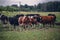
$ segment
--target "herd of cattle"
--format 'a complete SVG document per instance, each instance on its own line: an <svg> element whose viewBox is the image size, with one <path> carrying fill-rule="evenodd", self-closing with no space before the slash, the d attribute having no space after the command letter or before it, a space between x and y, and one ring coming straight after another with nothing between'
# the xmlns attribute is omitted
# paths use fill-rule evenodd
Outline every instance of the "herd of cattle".
<svg viewBox="0 0 60 40"><path fill-rule="evenodd" d="M49 24L51 28L51 24L52 25L54 26L56 19L56 15L54 14L49 14L46 16L42 16L38 14L26 14L28 15L21 14L11 17L7 17L7 16L0 13L0 19L3 24L7 24L9 21L10 24L14 26L14 30L16 27L15 26L22 25L26 26L24 25L32 25L43 24L43 28L45 24ZM26 28L25 26L24 28Z"/></svg>

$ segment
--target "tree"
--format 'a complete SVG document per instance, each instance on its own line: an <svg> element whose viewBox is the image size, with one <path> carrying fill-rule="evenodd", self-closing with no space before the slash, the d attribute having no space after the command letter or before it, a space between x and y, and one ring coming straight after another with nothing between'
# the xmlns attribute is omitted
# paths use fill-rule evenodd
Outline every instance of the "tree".
<svg viewBox="0 0 60 40"><path fill-rule="evenodd" d="M4 7L2 6L0 6L0 12L4 11Z"/></svg>

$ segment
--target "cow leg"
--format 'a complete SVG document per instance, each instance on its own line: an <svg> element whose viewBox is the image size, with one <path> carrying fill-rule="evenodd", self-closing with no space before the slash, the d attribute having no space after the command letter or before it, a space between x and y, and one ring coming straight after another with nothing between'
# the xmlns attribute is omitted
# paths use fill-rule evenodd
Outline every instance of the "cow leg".
<svg viewBox="0 0 60 40"><path fill-rule="evenodd" d="M50 26L51 28L51 24L50 22Z"/></svg>
<svg viewBox="0 0 60 40"><path fill-rule="evenodd" d="M31 26L32 25L28 25L28 30L30 30Z"/></svg>
<svg viewBox="0 0 60 40"><path fill-rule="evenodd" d="M35 29L36 25L37 24L33 24L33 29Z"/></svg>
<svg viewBox="0 0 60 40"><path fill-rule="evenodd" d="M26 25L24 23L23 28L24 29L26 30Z"/></svg>
<svg viewBox="0 0 60 40"><path fill-rule="evenodd" d="M40 29L42 28L42 24L40 22L38 25L39 30Z"/></svg>
<svg viewBox="0 0 60 40"><path fill-rule="evenodd" d="M26 31L26 26L27 28L26 24L24 28Z"/></svg>
<svg viewBox="0 0 60 40"><path fill-rule="evenodd" d="M43 24L39 23L39 29L42 29L42 25Z"/></svg>
<svg viewBox="0 0 60 40"><path fill-rule="evenodd" d="M43 22L43 26L45 29L45 24Z"/></svg>
<svg viewBox="0 0 60 40"><path fill-rule="evenodd" d="M25 27L23 23L18 25L20 26L20 31L22 31L26 28Z"/></svg>
<svg viewBox="0 0 60 40"><path fill-rule="evenodd" d="M14 29L16 32L16 26L14 24Z"/></svg>
<svg viewBox="0 0 60 40"><path fill-rule="evenodd" d="M25 28L28 30L28 25L27 23Z"/></svg>
<svg viewBox="0 0 60 40"><path fill-rule="evenodd" d="M54 22L53 24L53 29L54 27Z"/></svg>
<svg viewBox="0 0 60 40"><path fill-rule="evenodd" d="M14 27L14 32L15 30L15 25Z"/></svg>
<svg viewBox="0 0 60 40"><path fill-rule="evenodd" d="M38 22L36 25L37 30L38 29L41 27L38 26L40 26Z"/></svg>
<svg viewBox="0 0 60 40"><path fill-rule="evenodd" d="M24 24L23 23L19 26L21 27L21 31L22 31L26 28L24 28Z"/></svg>
<svg viewBox="0 0 60 40"><path fill-rule="evenodd" d="M28 23L28 28L27 26L28 30L31 30L29 29L33 26L29 24Z"/></svg>
<svg viewBox="0 0 60 40"><path fill-rule="evenodd" d="M30 29L34 28L33 27L33 24L30 24Z"/></svg>

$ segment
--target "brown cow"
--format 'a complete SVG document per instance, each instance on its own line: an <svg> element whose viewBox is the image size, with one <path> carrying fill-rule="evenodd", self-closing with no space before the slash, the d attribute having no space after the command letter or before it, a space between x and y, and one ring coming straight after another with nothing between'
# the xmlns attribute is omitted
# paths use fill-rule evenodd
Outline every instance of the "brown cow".
<svg viewBox="0 0 60 40"><path fill-rule="evenodd" d="M29 18L29 23L33 24L37 24L37 19L32 16L30 17Z"/></svg>
<svg viewBox="0 0 60 40"><path fill-rule="evenodd" d="M24 29L26 29L25 25L26 26L31 26L32 27L34 25L38 24L36 17L35 19L34 16L22 16L24 17L19 17L18 22L20 25L24 25Z"/></svg>
<svg viewBox="0 0 60 40"><path fill-rule="evenodd" d="M29 23L29 18L26 16L21 16L23 17L19 17L18 21L19 25L22 25L25 30L26 28Z"/></svg>
<svg viewBox="0 0 60 40"><path fill-rule="evenodd" d="M54 27L54 21L55 23L54 18L54 16L40 16L41 20L40 19L40 23L43 23L43 27L45 24L50 24L50 28L52 23Z"/></svg>
<svg viewBox="0 0 60 40"><path fill-rule="evenodd" d="M32 28L36 28L34 27L39 26L40 22L38 21L36 16L29 16L29 24Z"/></svg>

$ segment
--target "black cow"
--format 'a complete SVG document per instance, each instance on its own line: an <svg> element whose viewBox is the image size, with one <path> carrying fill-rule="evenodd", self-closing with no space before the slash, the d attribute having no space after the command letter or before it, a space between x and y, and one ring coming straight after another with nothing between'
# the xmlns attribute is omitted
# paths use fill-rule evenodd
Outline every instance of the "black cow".
<svg viewBox="0 0 60 40"><path fill-rule="evenodd" d="M1 20L3 24L7 24L8 20L8 17L4 15L0 14L0 20Z"/></svg>
<svg viewBox="0 0 60 40"><path fill-rule="evenodd" d="M21 14L11 17L9 17L9 23L14 26L14 30L16 27L17 26L19 25L18 20L19 17L24 16L23 14Z"/></svg>
<svg viewBox="0 0 60 40"><path fill-rule="evenodd" d="M13 17L9 17L9 23L14 26L14 28L15 30L15 26L19 25L18 24L17 18Z"/></svg>

